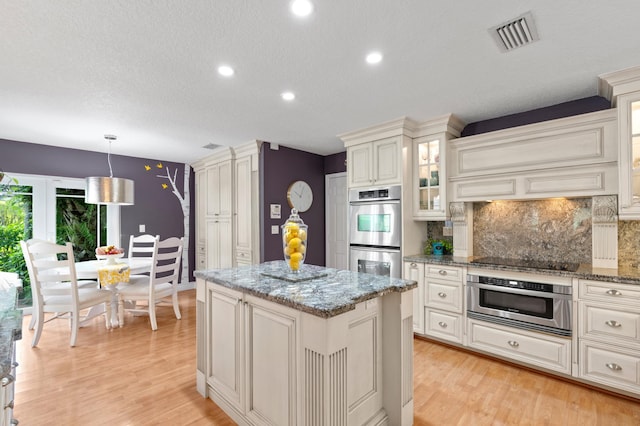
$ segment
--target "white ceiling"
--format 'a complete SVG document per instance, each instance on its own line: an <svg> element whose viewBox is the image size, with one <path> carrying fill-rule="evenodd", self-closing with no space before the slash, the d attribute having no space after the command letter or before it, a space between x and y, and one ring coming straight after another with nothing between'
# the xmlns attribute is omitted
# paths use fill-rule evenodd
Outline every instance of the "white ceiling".
<svg viewBox="0 0 640 426"><path fill-rule="evenodd" d="M0 0L0 138L103 152L109 147L102 137L107 133L118 135L112 153L188 163L208 155L205 144L236 146L254 138L324 155L345 150L337 135L405 116L420 121L453 112L468 123L596 95L598 74L640 65L640 3L636 0L485 0L315 0L315 13L304 21L289 14L288 0L107 0ZM508 53L500 53L487 29L515 18L531 10L541 40ZM363 59L373 48L383 52L384 62L372 68ZM215 69L224 62L237 70L234 78L220 78ZM279 97L284 90L295 91L297 98L288 104Z"/></svg>

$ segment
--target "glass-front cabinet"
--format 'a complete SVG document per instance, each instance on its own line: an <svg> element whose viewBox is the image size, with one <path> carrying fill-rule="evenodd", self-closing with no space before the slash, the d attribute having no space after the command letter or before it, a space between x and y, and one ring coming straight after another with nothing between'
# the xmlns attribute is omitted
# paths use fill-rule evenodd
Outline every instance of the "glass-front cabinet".
<svg viewBox="0 0 640 426"><path fill-rule="evenodd" d="M437 211L441 210L440 180L440 140L427 140L423 142L417 141L416 145L417 149L417 162L419 182L418 184L419 202L419 210L433 211Z"/></svg>
<svg viewBox="0 0 640 426"><path fill-rule="evenodd" d="M413 220L446 220L448 216L448 203L447 192L448 188L447 171L447 141L459 136L464 125L456 116L449 114L420 124L414 134L412 155L414 196L413 205Z"/></svg>
<svg viewBox="0 0 640 426"><path fill-rule="evenodd" d="M618 215L621 220L640 220L640 67L635 67L606 74L600 76L600 92L605 96L611 99L612 106L616 107L618 114L618 138L619 142L618 157L619 174Z"/></svg>

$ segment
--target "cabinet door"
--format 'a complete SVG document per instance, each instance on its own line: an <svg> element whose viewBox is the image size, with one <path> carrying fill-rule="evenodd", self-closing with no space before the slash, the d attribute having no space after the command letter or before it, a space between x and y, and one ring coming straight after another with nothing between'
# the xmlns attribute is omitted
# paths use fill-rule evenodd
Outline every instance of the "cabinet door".
<svg viewBox="0 0 640 426"><path fill-rule="evenodd" d="M398 137L380 141L374 142L373 147L373 158L374 162L373 169L373 180L374 185L391 184L397 184L401 183L401 139Z"/></svg>
<svg viewBox="0 0 640 426"><path fill-rule="evenodd" d="M247 385L246 406L246 416L256 424L291 425L297 424L296 419L297 394L296 379L296 312L272 304L250 296L245 296L247 315L247 323L245 329L247 334L246 361Z"/></svg>
<svg viewBox="0 0 640 426"><path fill-rule="evenodd" d="M195 173L195 178L196 192L195 196L196 208L196 240L197 244L204 244L206 235L205 221L205 217L207 210L207 172L204 170L200 170Z"/></svg>
<svg viewBox="0 0 640 426"><path fill-rule="evenodd" d="M424 263L412 262L404 262L404 279L414 280L418 282L418 287L414 290L413 303L413 327L414 333L424 334L425 317L424 306Z"/></svg>
<svg viewBox="0 0 640 426"><path fill-rule="evenodd" d="M229 160L222 162L218 165L219 171L219 180L220 184L218 189L219 191L219 212L220 216L229 217L232 215L233 201L232 203L233 185L233 178L232 161Z"/></svg>
<svg viewBox="0 0 640 426"><path fill-rule="evenodd" d="M210 165L206 170L206 184L205 188L206 196L206 216L220 216L220 170L218 164Z"/></svg>
<svg viewBox="0 0 640 426"><path fill-rule="evenodd" d="M445 158L446 152L444 148L444 135L442 139L432 137L428 138L420 138L413 141L413 154L414 174L413 178L414 192L414 218L419 219L437 219L442 220L446 219L447 202L446 195L446 163Z"/></svg>
<svg viewBox="0 0 640 426"><path fill-rule="evenodd" d="M619 150L619 211L620 219L640 219L640 91L618 96L618 102Z"/></svg>
<svg viewBox="0 0 640 426"><path fill-rule="evenodd" d="M236 251L238 254L243 253L251 253L252 247L252 207L251 160L251 156L246 156L235 160L235 177L236 193L234 215L236 219L235 229L235 237Z"/></svg>
<svg viewBox="0 0 640 426"><path fill-rule="evenodd" d="M210 219L206 221L206 266L208 269L223 268L228 268L233 266L234 251L232 242L233 238L231 218L221 218L219 219Z"/></svg>
<svg viewBox="0 0 640 426"><path fill-rule="evenodd" d="M348 158L348 165L349 187L364 186L369 186L373 184L372 170L373 158L373 152L372 145L369 143L349 147L347 152Z"/></svg>
<svg viewBox="0 0 640 426"><path fill-rule="evenodd" d="M244 385L243 364L243 335L242 294L238 292L218 286L207 284L210 294L208 298L209 302L207 323L209 332L206 349L210 355L208 359L209 363L207 370L207 381L209 385L214 387L227 401L241 411L243 410Z"/></svg>

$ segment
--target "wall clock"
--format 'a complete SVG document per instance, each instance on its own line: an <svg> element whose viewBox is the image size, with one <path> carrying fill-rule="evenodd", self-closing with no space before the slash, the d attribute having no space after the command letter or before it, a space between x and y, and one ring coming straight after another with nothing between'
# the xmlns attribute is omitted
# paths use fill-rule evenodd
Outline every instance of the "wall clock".
<svg viewBox="0 0 640 426"><path fill-rule="evenodd" d="M297 180L290 185L287 191L287 200L290 207L296 209L300 212L306 212L310 207L313 200L313 193L310 185L306 182L301 180Z"/></svg>

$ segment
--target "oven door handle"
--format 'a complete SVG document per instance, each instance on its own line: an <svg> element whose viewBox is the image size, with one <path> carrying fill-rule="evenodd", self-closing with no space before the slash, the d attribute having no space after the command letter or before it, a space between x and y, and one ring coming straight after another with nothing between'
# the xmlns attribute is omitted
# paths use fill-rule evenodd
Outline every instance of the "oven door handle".
<svg viewBox="0 0 640 426"><path fill-rule="evenodd" d="M468 282L468 286L505 293L511 293L531 296L547 298L562 299L566 299L571 300L573 296L564 294L556 293L542 292L509 287L498 286L494 285L483 284L474 282Z"/></svg>
<svg viewBox="0 0 640 426"><path fill-rule="evenodd" d="M382 205L395 205L400 204L400 200L397 200L393 199L395 200L391 200L369 201L354 201L350 202L351 207L352 206L361 206Z"/></svg>

